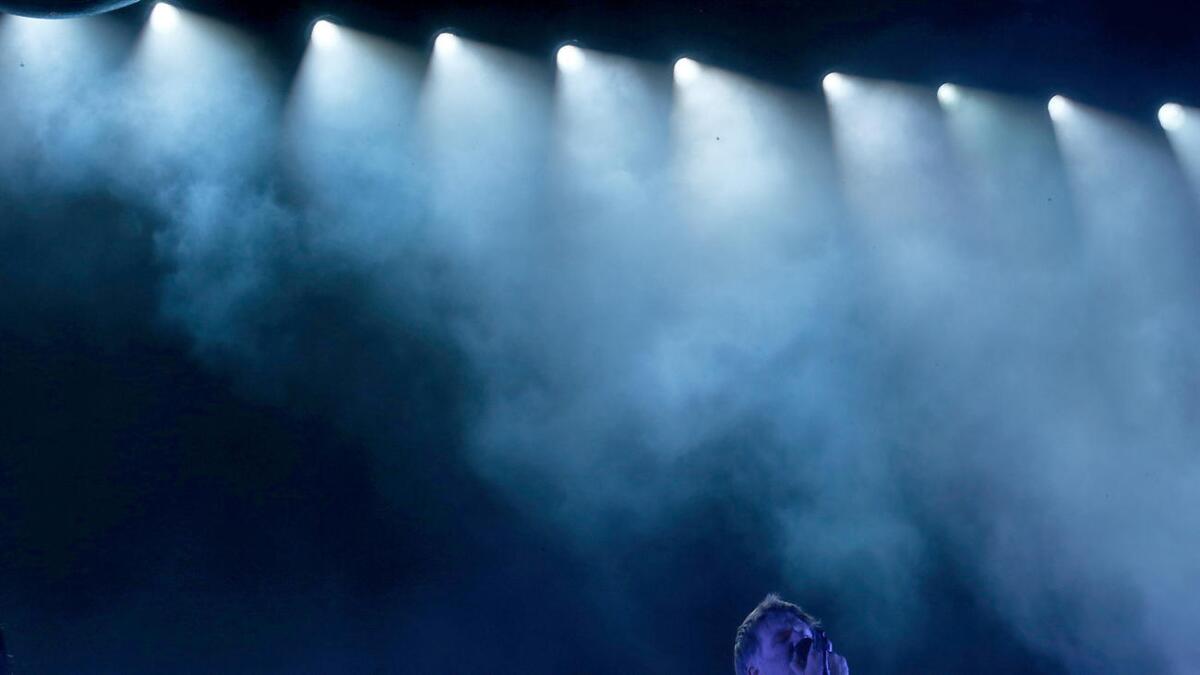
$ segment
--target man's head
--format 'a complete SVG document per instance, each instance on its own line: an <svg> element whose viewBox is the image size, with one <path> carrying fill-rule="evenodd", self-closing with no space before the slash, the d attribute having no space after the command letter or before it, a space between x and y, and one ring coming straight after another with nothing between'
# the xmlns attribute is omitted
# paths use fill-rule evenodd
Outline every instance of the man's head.
<svg viewBox="0 0 1200 675"><path fill-rule="evenodd" d="M804 675L808 673L848 673L844 658L832 653L832 646L825 637L817 620L796 605L786 602L773 594L767 596L745 619L737 631L734 650L734 664L737 675Z"/></svg>

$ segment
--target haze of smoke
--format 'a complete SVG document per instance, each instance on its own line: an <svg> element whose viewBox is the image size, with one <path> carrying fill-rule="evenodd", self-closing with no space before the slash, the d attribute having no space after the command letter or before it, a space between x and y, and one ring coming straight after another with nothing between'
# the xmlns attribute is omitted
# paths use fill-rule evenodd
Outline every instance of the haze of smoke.
<svg viewBox="0 0 1200 675"><path fill-rule="evenodd" d="M766 541L729 543L778 562L797 593L822 599L850 653L872 653L879 668L900 661L921 622L929 549L944 545L977 592L1033 648L1077 671L1185 672L1199 658L1193 640L1200 551L1191 541L1197 525L1197 330L1194 210L1162 147L1115 127L1087 140L1108 152L1093 164L1058 157L1049 123L1017 103L977 111L980 127L949 128L931 98L882 86L826 119L818 102L717 74L717 94L670 111L668 83L635 63L603 60L604 86L555 98L547 75L519 59L472 47L463 60L391 89L422 97L394 119L383 110L343 106L339 129L322 117L291 116L282 139L272 135L282 108L271 77L239 63L244 80L228 82L224 66L199 75L194 88L147 97L130 64L51 78L6 67L6 86L37 92L4 99L4 177L33 199L104 185L164 219L157 234L164 316L187 330L200 354L262 396L304 372L305 336L290 322L307 286L350 274L365 312L397 333L429 332L466 357L478 385L467 435L473 467L527 512L550 521L593 559L676 532L699 503L731 503L755 540L760 516L773 523ZM364 76L364 92L380 82L383 70Z"/></svg>

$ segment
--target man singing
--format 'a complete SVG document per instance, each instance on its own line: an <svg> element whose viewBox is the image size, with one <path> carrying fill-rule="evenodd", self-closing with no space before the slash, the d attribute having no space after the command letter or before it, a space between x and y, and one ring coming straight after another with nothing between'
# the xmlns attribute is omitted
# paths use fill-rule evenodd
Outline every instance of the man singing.
<svg viewBox="0 0 1200 675"><path fill-rule="evenodd" d="M734 662L736 675L849 675L849 668L845 659L833 651L833 646L819 626L819 622L796 605L784 601L773 594L767 596L747 617L737 630L734 648Z"/></svg>

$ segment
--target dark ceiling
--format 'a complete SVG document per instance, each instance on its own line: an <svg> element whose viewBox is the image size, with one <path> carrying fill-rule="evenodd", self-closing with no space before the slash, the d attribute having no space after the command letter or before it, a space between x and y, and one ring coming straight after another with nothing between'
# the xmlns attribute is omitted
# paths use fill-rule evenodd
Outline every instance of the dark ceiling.
<svg viewBox="0 0 1200 675"><path fill-rule="evenodd" d="M422 47L437 31L448 28L481 40L548 57L564 41L666 63L682 54L791 87L815 87L822 73L832 70L932 85L947 81L1037 97L1059 93L1149 121L1164 99L1192 102L1200 80L1193 65L1200 57L1194 13L1187 5L1089 2L1085 0L983 0L968 2L948 0L764 0L679 2L666 0L515 1L437 0L398 2L383 0L297 0L263 3L185 0L183 7L227 20L260 36L286 66L303 49L307 28L316 16L330 16L343 23ZM149 8L143 3L117 11L122 20L142 22Z"/></svg>

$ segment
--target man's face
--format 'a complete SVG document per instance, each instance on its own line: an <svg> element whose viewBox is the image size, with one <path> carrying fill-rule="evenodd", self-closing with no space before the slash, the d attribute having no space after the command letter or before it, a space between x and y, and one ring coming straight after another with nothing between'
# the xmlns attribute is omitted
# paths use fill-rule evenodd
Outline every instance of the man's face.
<svg viewBox="0 0 1200 675"><path fill-rule="evenodd" d="M758 654L750 670L750 675L840 675L849 673L844 658L832 652L832 647L821 630L815 630L799 617L785 614L780 614L769 617L760 623L756 630L759 644Z"/></svg>

